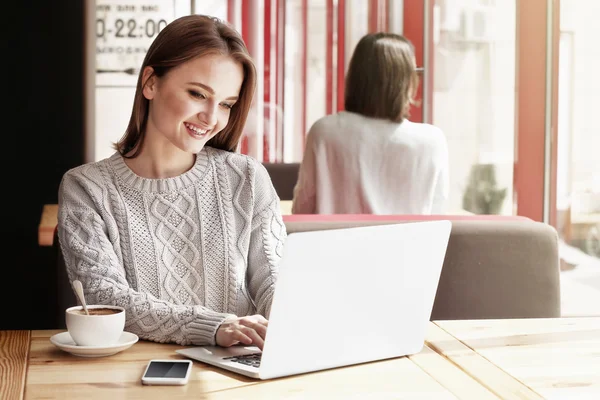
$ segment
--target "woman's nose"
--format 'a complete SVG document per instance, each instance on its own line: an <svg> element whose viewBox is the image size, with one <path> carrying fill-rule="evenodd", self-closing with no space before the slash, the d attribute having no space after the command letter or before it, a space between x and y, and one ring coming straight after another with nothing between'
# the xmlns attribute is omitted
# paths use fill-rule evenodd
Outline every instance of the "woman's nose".
<svg viewBox="0 0 600 400"><path fill-rule="evenodd" d="M217 122L217 111L218 105L211 102L211 103L207 104L205 109L200 112L199 115L199 119L204 123L210 126L211 128L215 126Z"/></svg>

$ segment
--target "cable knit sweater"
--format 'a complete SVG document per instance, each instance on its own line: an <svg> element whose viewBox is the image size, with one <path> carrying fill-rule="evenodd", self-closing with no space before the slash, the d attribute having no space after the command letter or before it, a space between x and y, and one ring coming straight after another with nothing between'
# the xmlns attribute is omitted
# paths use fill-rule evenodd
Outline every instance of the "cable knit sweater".
<svg viewBox="0 0 600 400"><path fill-rule="evenodd" d="M286 234L279 207L279 200L266 170L259 162L248 156L205 147L198 155L194 166L182 175L165 179L145 179L134 174L117 152L107 159L73 168L64 175L59 190L58 235L69 278L81 280L88 304L111 304L126 307L126 330L135 333L142 339L186 345L214 344L216 331L225 318L260 313L268 318L277 275L278 262L281 257Z"/></svg>

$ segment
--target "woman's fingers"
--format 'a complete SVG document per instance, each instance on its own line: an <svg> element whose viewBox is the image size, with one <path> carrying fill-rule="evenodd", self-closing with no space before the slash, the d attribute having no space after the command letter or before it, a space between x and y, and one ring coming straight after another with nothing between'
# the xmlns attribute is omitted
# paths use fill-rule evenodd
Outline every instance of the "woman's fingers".
<svg viewBox="0 0 600 400"><path fill-rule="evenodd" d="M253 341L252 337L246 334L242 331L238 329L236 329L232 331L230 335L231 342L230 346L241 342L242 343L248 345L252 344L254 342Z"/></svg>
<svg viewBox="0 0 600 400"><path fill-rule="evenodd" d="M247 316L239 318L238 321L244 321L249 322L247 321L258 323L262 325L268 326L268 320L263 316L259 314L254 314L256 315Z"/></svg>
<svg viewBox="0 0 600 400"><path fill-rule="evenodd" d="M265 326L268 326L268 320L263 316L259 314L256 314L255 316L258 322Z"/></svg>
<svg viewBox="0 0 600 400"><path fill-rule="evenodd" d="M229 347L238 343L248 344L252 344L252 339L243 333L237 321L230 321L222 324L218 329L216 337L216 344L225 347Z"/></svg>
<svg viewBox="0 0 600 400"><path fill-rule="evenodd" d="M219 328L217 335L217 344L222 346L227 347L240 343L247 345L254 344L262 350L264 345L264 340L266 336L268 321L267 319L260 315L252 315L231 320L224 322Z"/></svg>
<svg viewBox="0 0 600 400"><path fill-rule="evenodd" d="M264 340L257 331L251 328L247 327L243 326L245 327L242 327L242 332L247 336L252 339L252 344L256 345L258 348L262 350L264 346Z"/></svg>
<svg viewBox="0 0 600 400"><path fill-rule="evenodd" d="M264 324L247 320L242 319L241 321L240 319L240 324L248 328L250 328L257 332L260 337L264 340L266 336L267 328Z"/></svg>

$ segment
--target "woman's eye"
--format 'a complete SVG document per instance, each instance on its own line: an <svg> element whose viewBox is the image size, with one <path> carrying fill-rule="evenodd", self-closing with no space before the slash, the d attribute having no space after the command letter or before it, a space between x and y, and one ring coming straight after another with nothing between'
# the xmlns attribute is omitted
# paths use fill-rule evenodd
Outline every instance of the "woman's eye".
<svg viewBox="0 0 600 400"><path fill-rule="evenodd" d="M203 99L207 98L202 93L192 90L190 90L188 91L190 95L196 98Z"/></svg>
<svg viewBox="0 0 600 400"><path fill-rule="evenodd" d="M223 107L229 110L233 108L232 107L234 106L234 104L222 103L222 107Z"/></svg>

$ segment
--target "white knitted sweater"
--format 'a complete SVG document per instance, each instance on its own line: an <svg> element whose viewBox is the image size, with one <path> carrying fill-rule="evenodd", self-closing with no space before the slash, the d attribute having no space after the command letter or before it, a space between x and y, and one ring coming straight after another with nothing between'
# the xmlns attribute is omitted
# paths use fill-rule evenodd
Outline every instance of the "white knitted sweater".
<svg viewBox="0 0 600 400"><path fill-rule="evenodd" d="M59 190L58 236L70 281L77 279L82 282L88 304L112 304L126 307L126 330L135 333L142 339L186 345L214 344L216 330L223 320L232 314L241 316L259 313L268 318L286 232L279 209L279 200L266 170L259 162L247 156L206 147L199 153L193 168L178 177L163 179L145 179L134 174L117 152L105 160L73 168L64 175Z"/></svg>

